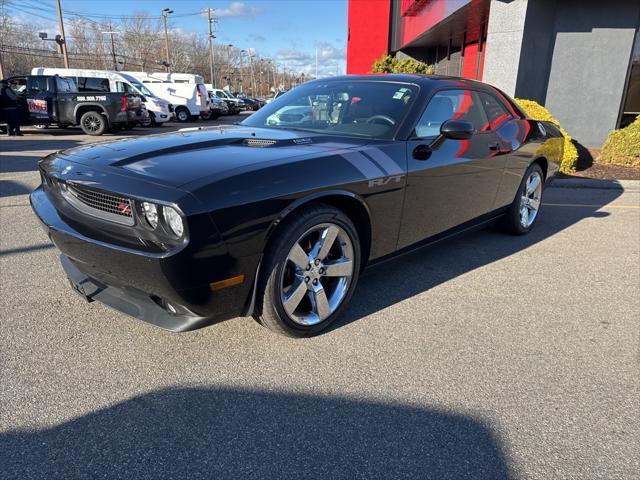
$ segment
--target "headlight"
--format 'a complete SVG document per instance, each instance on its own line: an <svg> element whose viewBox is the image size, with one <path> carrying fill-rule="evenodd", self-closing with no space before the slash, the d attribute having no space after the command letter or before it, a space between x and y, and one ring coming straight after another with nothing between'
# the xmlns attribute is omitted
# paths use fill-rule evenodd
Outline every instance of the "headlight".
<svg viewBox="0 0 640 480"><path fill-rule="evenodd" d="M182 236L184 231L182 219L180 215L173 207L163 206L163 212L164 218L168 226L172 233L178 237Z"/></svg>
<svg viewBox="0 0 640 480"><path fill-rule="evenodd" d="M158 224L158 214L156 205L152 203L147 202L143 202L142 205L145 218L151 227L155 229Z"/></svg>

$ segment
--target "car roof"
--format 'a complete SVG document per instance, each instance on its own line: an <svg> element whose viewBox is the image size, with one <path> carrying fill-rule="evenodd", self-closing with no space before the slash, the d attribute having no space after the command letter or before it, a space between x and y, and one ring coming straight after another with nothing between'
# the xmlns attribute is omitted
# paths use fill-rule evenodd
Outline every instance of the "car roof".
<svg viewBox="0 0 640 480"><path fill-rule="evenodd" d="M486 88L489 86L481 82L461 77L431 74L427 75L419 74L404 74L375 74L353 75L345 75L319 79L308 83L319 82L360 81L380 81L395 82L412 83L420 85L428 85L432 87L439 83L455 83L462 86Z"/></svg>

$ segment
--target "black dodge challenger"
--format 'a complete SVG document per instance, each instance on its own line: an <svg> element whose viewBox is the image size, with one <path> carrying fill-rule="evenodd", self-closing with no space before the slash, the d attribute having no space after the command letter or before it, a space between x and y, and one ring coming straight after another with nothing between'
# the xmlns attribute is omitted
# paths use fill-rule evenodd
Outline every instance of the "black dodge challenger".
<svg viewBox="0 0 640 480"><path fill-rule="evenodd" d="M61 262L74 290L89 301L98 300L122 312L172 331L186 331L228 318L251 315L268 328L289 336L310 336L328 327L348 304L363 268L404 252L495 221L514 234L528 233L537 219L544 185L556 172L563 153L561 132L552 124L529 119L509 96L488 85L454 77L403 75L342 76L307 83L289 91L238 125L200 128L78 147L49 155L39 162L42 183L31 195L31 205L61 254Z"/></svg>

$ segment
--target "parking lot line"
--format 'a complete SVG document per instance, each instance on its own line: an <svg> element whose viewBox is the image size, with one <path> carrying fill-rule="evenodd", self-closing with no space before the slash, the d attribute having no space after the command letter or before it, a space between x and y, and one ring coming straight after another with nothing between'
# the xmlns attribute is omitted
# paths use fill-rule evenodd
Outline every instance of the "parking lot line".
<svg viewBox="0 0 640 480"><path fill-rule="evenodd" d="M640 209L640 205L608 205L586 204L571 204L549 203L543 203L543 206L560 207L574 207L595 208L602 209L606 208L627 209Z"/></svg>

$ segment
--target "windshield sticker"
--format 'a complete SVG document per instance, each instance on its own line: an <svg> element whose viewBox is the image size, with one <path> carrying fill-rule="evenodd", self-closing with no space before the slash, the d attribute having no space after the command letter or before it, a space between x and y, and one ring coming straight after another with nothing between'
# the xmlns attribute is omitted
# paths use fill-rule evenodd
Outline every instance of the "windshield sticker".
<svg viewBox="0 0 640 480"><path fill-rule="evenodd" d="M401 88L397 91L396 91L392 98L395 99L401 99L411 90L408 88Z"/></svg>

